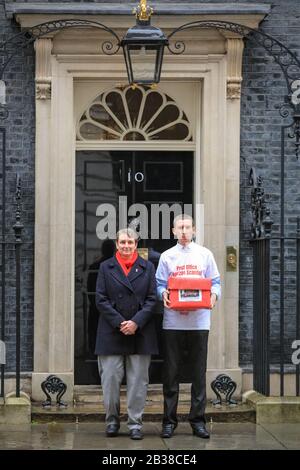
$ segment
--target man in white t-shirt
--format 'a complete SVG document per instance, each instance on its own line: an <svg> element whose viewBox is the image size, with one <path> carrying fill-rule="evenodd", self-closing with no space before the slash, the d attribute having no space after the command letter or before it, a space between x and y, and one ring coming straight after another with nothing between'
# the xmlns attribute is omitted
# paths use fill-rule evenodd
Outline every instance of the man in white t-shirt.
<svg viewBox="0 0 300 470"><path fill-rule="evenodd" d="M179 392L179 366L183 351L187 350L187 361L193 365L192 370L191 404L189 419L194 435L203 438L210 438L205 426L206 384L207 349L211 310L207 309L202 309L190 311L179 311L170 309L169 292L167 288L169 276L181 276L208 278L212 279L211 298L211 308L213 308L221 293L219 272L213 254L207 249L192 241L195 234L195 226L191 216L183 214L175 217L174 222L173 233L178 241L177 245L162 253L157 270L156 275L158 294L164 304L163 330L164 350L163 390L164 396L164 413L161 437L170 438L177 426L177 408Z"/></svg>

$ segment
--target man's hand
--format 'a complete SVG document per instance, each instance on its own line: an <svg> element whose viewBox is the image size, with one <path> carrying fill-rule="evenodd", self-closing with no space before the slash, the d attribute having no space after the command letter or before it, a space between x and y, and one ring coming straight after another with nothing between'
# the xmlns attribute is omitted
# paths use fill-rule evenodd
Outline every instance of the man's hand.
<svg viewBox="0 0 300 470"><path fill-rule="evenodd" d="M120 324L120 331L125 335L134 335L138 327L138 325L134 322L130 320L129 321L125 321Z"/></svg>
<svg viewBox="0 0 300 470"><path fill-rule="evenodd" d="M164 307L169 308L170 308L169 291L167 290L166 289L163 293L162 297L163 301Z"/></svg>
<svg viewBox="0 0 300 470"><path fill-rule="evenodd" d="M210 298L211 304L211 309L213 309L216 303L217 299L217 295L214 293L212 293Z"/></svg>

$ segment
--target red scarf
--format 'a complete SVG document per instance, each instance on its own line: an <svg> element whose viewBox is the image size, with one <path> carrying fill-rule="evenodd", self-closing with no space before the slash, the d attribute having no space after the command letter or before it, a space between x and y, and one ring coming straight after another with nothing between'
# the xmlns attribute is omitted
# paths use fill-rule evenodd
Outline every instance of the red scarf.
<svg viewBox="0 0 300 470"><path fill-rule="evenodd" d="M132 267L136 261L138 257L138 253L136 250L133 254L131 258L127 259L122 258L119 252L118 250L116 253L116 258L123 271L127 277Z"/></svg>

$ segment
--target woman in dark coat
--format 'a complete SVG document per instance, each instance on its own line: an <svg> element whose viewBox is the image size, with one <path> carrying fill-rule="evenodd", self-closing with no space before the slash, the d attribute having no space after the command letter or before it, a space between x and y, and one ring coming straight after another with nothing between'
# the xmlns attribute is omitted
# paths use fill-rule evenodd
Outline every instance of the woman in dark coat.
<svg viewBox="0 0 300 470"><path fill-rule="evenodd" d="M157 341L154 320L154 310L156 299L155 269L151 263L138 256L137 249L137 235L135 231L129 228L120 230L117 235L116 245L117 249L115 256L104 262L100 266L97 279L96 294L96 305L100 313L97 332L95 353L98 357L99 370L103 391L104 404L106 411L106 434L110 437L117 436L120 424L120 389L126 363L128 423L131 439L142 439L142 417L146 399L149 380L148 371L152 354L158 354Z"/></svg>

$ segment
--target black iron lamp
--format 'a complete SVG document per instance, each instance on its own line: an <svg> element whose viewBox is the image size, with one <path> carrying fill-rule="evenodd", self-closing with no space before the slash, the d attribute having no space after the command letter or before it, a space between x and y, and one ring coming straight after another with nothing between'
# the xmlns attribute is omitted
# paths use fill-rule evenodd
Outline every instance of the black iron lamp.
<svg viewBox="0 0 300 470"><path fill-rule="evenodd" d="M129 29L122 40L121 45L123 49L129 83L132 84L151 84L160 82L160 77L164 51L165 46L168 45L168 40L162 31L158 28L151 25L151 16L154 10L147 5L147 0L140 0L140 5L133 11L136 15L136 25Z"/></svg>

